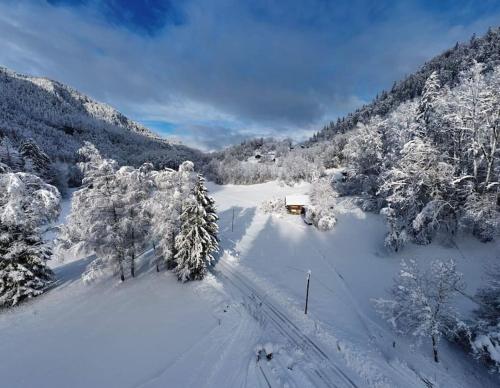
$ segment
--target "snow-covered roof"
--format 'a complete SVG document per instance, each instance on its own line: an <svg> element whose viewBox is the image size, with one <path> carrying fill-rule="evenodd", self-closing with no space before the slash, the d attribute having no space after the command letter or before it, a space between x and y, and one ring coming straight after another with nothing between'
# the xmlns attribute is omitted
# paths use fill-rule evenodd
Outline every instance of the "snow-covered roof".
<svg viewBox="0 0 500 388"><path fill-rule="evenodd" d="M285 202L286 206L290 206L299 205L303 206L305 205L309 205L309 197L306 195L290 195L285 197Z"/></svg>

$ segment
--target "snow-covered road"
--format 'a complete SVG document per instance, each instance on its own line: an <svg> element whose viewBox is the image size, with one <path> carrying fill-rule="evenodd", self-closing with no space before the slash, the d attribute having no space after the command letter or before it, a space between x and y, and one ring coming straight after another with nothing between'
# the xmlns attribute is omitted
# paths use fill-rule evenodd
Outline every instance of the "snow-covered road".
<svg viewBox="0 0 500 388"><path fill-rule="evenodd" d="M307 384L304 380L299 386L306 384L316 387L359 387L342 369L346 366L341 367L337 366L338 360L334 361L317 343L306 334L273 302L263 294L251 280L247 278L228 263L221 261L214 272L241 292L250 305L249 307L254 314L258 314L277 331L287 343L302 352L302 363L296 368L308 379ZM279 372L286 373L288 368L289 385L297 386L297 379L292 372L292 368L288 367Z"/></svg>

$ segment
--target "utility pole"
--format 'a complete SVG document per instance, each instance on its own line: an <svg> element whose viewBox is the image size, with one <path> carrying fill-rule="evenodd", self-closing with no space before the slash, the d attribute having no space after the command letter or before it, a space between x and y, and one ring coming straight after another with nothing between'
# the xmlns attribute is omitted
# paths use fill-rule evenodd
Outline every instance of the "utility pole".
<svg viewBox="0 0 500 388"><path fill-rule="evenodd" d="M234 220L235 210L233 206L232 211L232 219L231 228L231 232L235 231L234 230Z"/></svg>
<svg viewBox="0 0 500 388"><path fill-rule="evenodd" d="M311 270L309 270L307 274L307 280L306 297L305 310L305 314L307 314L308 308L309 289L310 284Z"/></svg>

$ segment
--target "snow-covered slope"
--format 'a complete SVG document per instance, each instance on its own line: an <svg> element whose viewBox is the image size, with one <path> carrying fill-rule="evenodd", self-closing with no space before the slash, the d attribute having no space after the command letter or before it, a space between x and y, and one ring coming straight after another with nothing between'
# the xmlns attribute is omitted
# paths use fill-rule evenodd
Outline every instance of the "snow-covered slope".
<svg viewBox="0 0 500 388"><path fill-rule="evenodd" d="M436 387L494 387L499 385L498 377L488 375L483 366L444 341L441 345L441 364L433 363L429 343L416 348L409 340L396 336L389 325L376 314L370 299L385 296L402 258L418 258L423 264L431 259L453 257L466 278L469 293L473 293L483 273L483 267L497 258L500 246L464 238L457 247L429 246L410 246L399 255L387 254L382 245L385 227L382 217L364 213L343 198L336 206L338 223L331 232L322 232L303 223L299 216L266 214L258 208L263 201L292 194L306 194L311 186L303 184L292 187L271 183L247 186L209 184L209 188L217 203L220 219L221 254L211 274L204 281L181 284L169 273L157 273L148 267L151 252L143 255L138 277L122 283L115 277L87 285L79 278L89 259L69 258L63 263L52 262L59 281L54 289L30 302L0 314L0 375L5 386L12 387L268 387L426 387L424 380ZM303 315L307 270L312 273L308 315ZM473 307L469 299L456 299L456 304L465 316ZM271 360L255 355L263 348L274 353Z"/></svg>
<svg viewBox="0 0 500 388"><path fill-rule="evenodd" d="M424 265L434 259L453 259L457 261L458 269L464 273L468 294L474 294L488 265L498 260L499 243L483 244L472 238L462 237L456 246L447 247L436 243L429 246L410 245L399 254L388 253L383 246L386 227L382 216L362 212L347 199L340 199L335 210L339 222L331 232L322 232L302 222L300 217L290 215L270 216L257 209L262 201L291 194L307 193L310 187L304 184L296 187L281 186L274 182L250 186L211 186L212 192L219 206L224 253L219 264L221 272L230 271L243 276L268 299L278 306L309 336L355 381L357 376L367 386L388 387L423 387L425 380L442 387L475 387L498 386L499 380L488 375L484 366L471 360L463 351L445 343L441 343L443 356L440 365L433 363L430 342L416 348L411 340L397 336L389 325L375 311L372 300L379 297L386 297L402 258L414 258ZM468 298L462 297L454 302L465 318L475 306ZM310 269L312 274L308 316L303 314L307 273ZM235 214L233 227L232 222L234 208Z"/></svg>
<svg viewBox="0 0 500 388"><path fill-rule="evenodd" d="M70 87L49 79L22 75L0 67L0 136L5 135L10 137L16 145L23 139L32 138L53 160L70 161L75 158L75 152L85 139L91 141L106 155L127 164L137 164L147 160L162 162L166 165L174 165L183 160L200 158L200 153L183 146L171 144L143 126L129 119L109 105L95 101Z"/></svg>

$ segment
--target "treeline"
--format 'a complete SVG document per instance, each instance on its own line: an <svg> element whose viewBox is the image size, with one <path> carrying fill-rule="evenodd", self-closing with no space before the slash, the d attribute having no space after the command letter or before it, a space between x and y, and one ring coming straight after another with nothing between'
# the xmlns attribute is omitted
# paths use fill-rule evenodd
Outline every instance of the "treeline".
<svg viewBox="0 0 500 388"><path fill-rule="evenodd" d="M274 180L279 180L289 183L304 181L312 182L323 175L325 168L335 167L340 161L336 159L338 146L332 143L320 143L313 147L295 146L288 140L262 139L253 139L210 155L210 160L202 169L207 178L219 184L251 184L262 183ZM253 158L255 154L263 155L260 161Z"/></svg>

